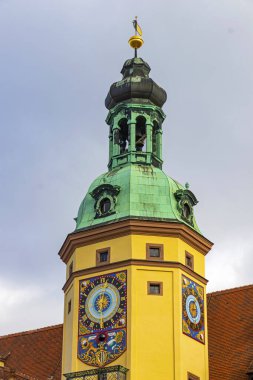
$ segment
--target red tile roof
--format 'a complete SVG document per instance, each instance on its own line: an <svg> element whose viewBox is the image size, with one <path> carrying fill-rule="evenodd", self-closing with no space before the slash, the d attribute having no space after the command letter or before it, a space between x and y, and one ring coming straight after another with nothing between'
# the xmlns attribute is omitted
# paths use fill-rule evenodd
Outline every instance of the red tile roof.
<svg viewBox="0 0 253 380"><path fill-rule="evenodd" d="M249 285L241 287L212 293L208 294L208 324L210 380L247 380L248 378L246 374L250 366L253 359L253 285Z"/></svg>
<svg viewBox="0 0 253 380"><path fill-rule="evenodd" d="M210 380L247 380L247 371L251 368L253 374L253 285L242 287L210 293L207 298L208 304L208 319L209 353ZM5 361L5 367L0 368L0 379L8 380L11 374L15 373L16 380L60 380L61 372L62 330L62 324L25 332L0 337L0 360Z"/></svg>
<svg viewBox="0 0 253 380"><path fill-rule="evenodd" d="M61 363L62 341L62 325L57 325L44 328L4 336L0 337L0 358L4 358L5 366L1 369L0 376L2 378L8 378L8 371L15 371L16 378L33 379L43 380L50 379L59 380L61 375Z"/></svg>

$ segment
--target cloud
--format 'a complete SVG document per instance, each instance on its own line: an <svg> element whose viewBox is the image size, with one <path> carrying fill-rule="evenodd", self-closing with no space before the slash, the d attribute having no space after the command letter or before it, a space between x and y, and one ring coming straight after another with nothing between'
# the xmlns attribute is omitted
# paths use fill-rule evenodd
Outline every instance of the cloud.
<svg viewBox="0 0 253 380"><path fill-rule="evenodd" d="M42 295L42 290L35 287L23 287L21 282L19 285L17 283L13 284L8 284L1 282L0 283L0 301L2 305L4 305L3 304L7 306L7 308L14 308L19 307L22 305L30 303L30 302Z"/></svg>
<svg viewBox="0 0 253 380"><path fill-rule="evenodd" d="M34 284L24 285L23 286L22 281L8 282L1 280L0 281L0 303L2 306L0 316L0 325L3 330L0 330L0 335L22 331L54 324L60 323L62 322L63 308L63 298L61 293L56 297L56 290L47 286L41 287L35 286Z"/></svg>
<svg viewBox="0 0 253 380"><path fill-rule="evenodd" d="M249 239L244 239L239 236L235 236L229 240L226 240L219 244L217 248L214 247L207 257L206 267L207 265L206 276L209 281L208 286L208 292L223 289L231 288L252 283L253 252L253 240Z"/></svg>

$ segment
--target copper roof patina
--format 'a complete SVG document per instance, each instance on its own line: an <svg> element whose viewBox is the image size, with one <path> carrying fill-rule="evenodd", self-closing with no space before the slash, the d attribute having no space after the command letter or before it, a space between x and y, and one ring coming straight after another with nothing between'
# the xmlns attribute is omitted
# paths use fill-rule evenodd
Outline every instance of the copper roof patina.
<svg viewBox="0 0 253 380"><path fill-rule="evenodd" d="M140 218L148 220L175 222L183 223L200 233L193 212L193 208L198 202L195 196L189 189L187 184L183 186L162 171L162 124L165 118L162 107L168 97L165 90L160 87L149 77L150 67L142 58L134 58L126 61L121 72L123 76L121 81L113 83L105 100L105 104L109 111L106 121L109 126L109 157L108 172L98 177L91 185L80 206L76 220L76 230L86 229L106 223L110 223L129 218Z"/></svg>

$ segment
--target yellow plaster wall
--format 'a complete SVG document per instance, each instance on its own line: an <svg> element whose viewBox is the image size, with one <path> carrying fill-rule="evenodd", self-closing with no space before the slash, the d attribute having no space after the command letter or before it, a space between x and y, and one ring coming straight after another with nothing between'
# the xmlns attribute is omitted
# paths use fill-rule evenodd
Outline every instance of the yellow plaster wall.
<svg viewBox="0 0 253 380"><path fill-rule="evenodd" d="M133 246L133 250L132 254L133 258L140 259L146 259L146 244L163 244L164 246L164 260L167 261L178 261L178 239L176 238L166 237L154 236L132 235Z"/></svg>
<svg viewBox="0 0 253 380"><path fill-rule="evenodd" d="M74 323L73 313L74 307L73 309L74 303L74 282L69 288L65 295L64 304L64 317L63 340L62 363L62 373L68 373L72 371L74 358L73 357L73 345L75 337L75 334L73 330L73 321ZM71 299L72 305L72 310L68 315L68 303Z"/></svg>
<svg viewBox="0 0 253 380"><path fill-rule="evenodd" d="M68 268L73 260L73 270L76 271L97 266L96 265L96 250L111 247L110 258L111 263L125 260L133 258L134 259L146 259L146 244L164 244L164 261L173 261L185 264L185 250L194 256L194 271L204 277L205 275L205 256L194 248L180 239L172 237L168 237L137 235L129 235L122 237L113 239L77 248L68 262L66 274L66 278L68 278Z"/></svg>
<svg viewBox="0 0 253 380"><path fill-rule="evenodd" d="M194 248L180 239L176 239L178 240L178 251L179 261L184 264L185 264L185 250L194 256L194 271L199 274L203 277L205 277L205 256Z"/></svg>
<svg viewBox="0 0 253 380"><path fill-rule="evenodd" d="M131 254L131 248L132 240L130 235L119 238L117 238L110 240L108 240L94 244L84 246L76 249L72 256L74 264L75 271L88 268L95 267L96 265L96 250L102 249L110 247L111 248L110 257L110 262L122 261L130 258ZM69 263L72 262L70 258Z"/></svg>
<svg viewBox="0 0 253 380"><path fill-rule="evenodd" d="M126 269L128 273L128 305L127 336L127 351L110 365L119 364L129 369L127 380L187 380L187 370L198 376L203 380L208 380L208 358L207 346L197 342L182 333L182 306L181 283L182 270L175 268L154 267L150 266L133 265L115 270L102 271L99 266L96 273L75 278L72 284L66 292L65 301L63 354L63 373L87 370L93 368L81 362L77 357L78 317L79 281L82 279ZM131 235L98 243L76 249L68 264L73 260L75 271L96 266L96 249L111 247L111 262L121 261L131 258L146 260L146 243L155 244L164 244L164 260L185 263L185 250L194 255L194 263L197 274L204 275L204 256L193 248L178 238L138 235ZM147 281L154 281L163 282L163 296L147 295ZM72 299L72 313L67 315L67 305L70 298ZM186 276L198 282L186 272Z"/></svg>
<svg viewBox="0 0 253 380"><path fill-rule="evenodd" d="M132 331L131 354L132 361L131 372L128 379L174 379L174 342L173 319L173 296L172 292L173 286L173 273L169 271L161 269L154 270L153 268L141 267L132 267L133 274L132 291L132 300L133 304L132 313ZM163 282L163 295L148 295L147 288L148 281Z"/></svg>

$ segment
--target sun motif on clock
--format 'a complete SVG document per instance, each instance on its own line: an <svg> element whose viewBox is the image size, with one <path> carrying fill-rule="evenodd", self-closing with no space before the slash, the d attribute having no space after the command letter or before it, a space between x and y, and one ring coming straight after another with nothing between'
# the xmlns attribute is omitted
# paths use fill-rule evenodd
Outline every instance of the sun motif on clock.
<svg viewBox="0 0 253 380"><path fill-rule="evenodd" d="M86 279L80 281L79 294L79 327L78 350L78 358L85 363L89 365L102 367L118 358L126 350L126 328L127 306L127 274L125 270L120 272L107 274Z"/></svg>
<svg viewBox="0 0 253 380"><path fill-rule="evenodd" d="M185 276L182 276L182 319L183 333L200 342L203 343L205 342L204 313L204 291L203 287L199 285Z"/></svg>

